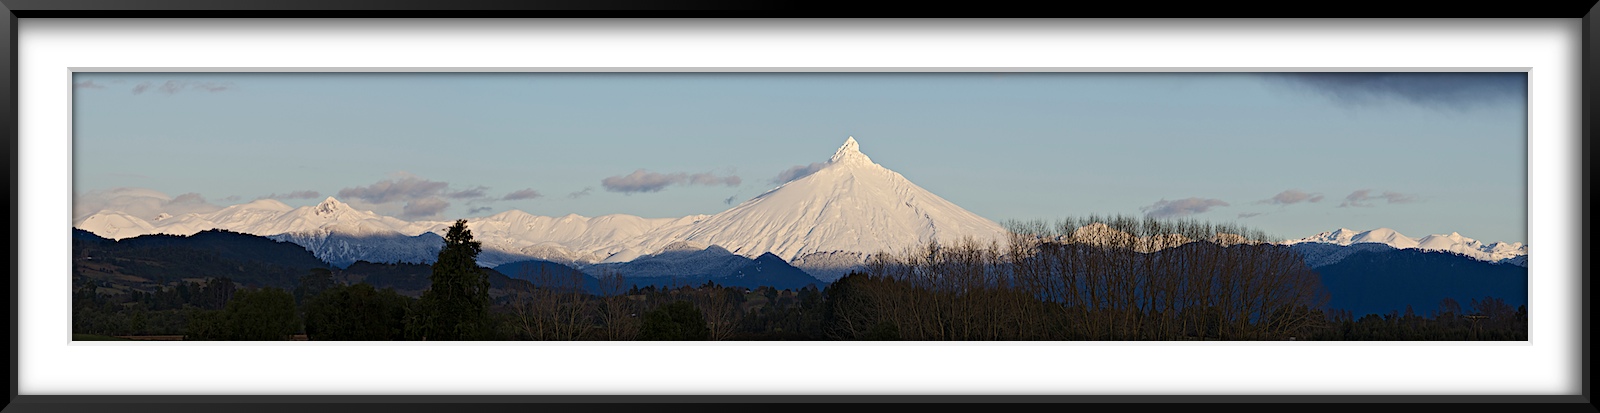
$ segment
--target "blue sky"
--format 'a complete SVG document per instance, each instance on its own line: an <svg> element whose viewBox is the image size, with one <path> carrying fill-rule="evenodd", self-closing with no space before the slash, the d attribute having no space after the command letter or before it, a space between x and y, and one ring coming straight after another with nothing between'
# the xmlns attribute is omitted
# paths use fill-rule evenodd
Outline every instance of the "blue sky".
<svg viewBox="0 0 1600 413"><path fill-rule="evenodd" d="M866 155L935 193L995 222L1118 213L1241 223L1279 237L1296 238L1342 227L1361 230L1387 226L1414 237L1455 231L1484 241L1526 241L1527 114L1525 73L1345 74L1135 73L78 73L74 75L74 189L79 207L89 207L115 188L149 188L205 209L269 197L304 206L333 195L358 207L412 220L484 216L514 208L540 215L624 213L652 218L714 213L771 189L784 171L826 160L848 135L856 137Z"/></svg>

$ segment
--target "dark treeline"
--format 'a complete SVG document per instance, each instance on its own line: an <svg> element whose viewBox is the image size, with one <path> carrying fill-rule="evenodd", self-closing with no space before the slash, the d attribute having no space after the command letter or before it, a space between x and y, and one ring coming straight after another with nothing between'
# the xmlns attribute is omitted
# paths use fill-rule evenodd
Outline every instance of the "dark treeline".
<svg viewBox="0 0 1600 413"><path fill-rule="evenodd" d="M967 243L945 246L931 244L920 250L874 256L866 271L834 282L825 292L825 336L837 340L1507 340L1526 340L1526 310L1512 310L1496 297L1475 298L1466 310L1447 297L1430 316L1387 314L1352 318L1348 312L1327 310L1328 295L1319 274L1305 264L1303 257L1286 246L1272 244L1264 233L1239 226L1186 221L1092 216L1049 223L1040 221L1009 224L1012 235L1008 245Z"/></svg>
<svg viewBox="0 0 1600 413"><path fill-rule="evenodd" d="M964 243L949 246L931 245L920 251L878 255L868 263L868 272L831 285L827 294L832 323L826 332L837 340L882 337L912 340L1274 340L1308 336L1322 316L1319 311L1328 299L1317 276L1298 255L1285 247L1259 242L1265 236L1239 227L1118 217L1092 217L1051 223L1013 223L1010 245Z"/></svg>
<svg viewBox="0 0 1600 413"><path fill-rule="evenodd" d="M1329 298L1318 274L1288 247L1266 243L1264 234L1236 226L1117 217L1092 217L1054 222L1013 223L1010 245L962 243L874 256L865 269L842 278L820 290L813 286L796 289L728 287L709 282L693 286L633 286L618 275L599 276L599 295L593 292L594 279L581 273L531 270L517 276L539 287L512 289L491 300L487 272L474 264L479 247L462 224L452 229L421 298L362 282L342 283L328 269L313 269L298 278L291 290L264 285L245 289L226 277L191 281L145 293L104 294L94 283L83 283L74 293L74 333L106 335L182 335L191 340L283 340L302 333L310 340L1176 340L1527 340L1527 307L1512 308L1493 296L1470 300L1465 306L1447 298L1424 316L1412 311L1357 316L1324 307Z"/></svg>
<svg viewBox="0 0 1600 413"><path fill-rule="evenodd" d="M110 282L84 279L73 293L73 333L116 336L182 336L187 340L286 340L300 334L312 340L808 340L819 338L821 291L814 286L793 290L735 288L709 283L700 285L623 287L623 277L609 276L602 281L603 295L587 292L581 272L553 275L548 271L522 276L539 282L540 287L500 288L499 296L491 298L491 270L475 266L475 259L481 248L461 222L452 229L419 298L391 287L379 288L365 282L341 283L332 269L314 268L295 279L290 290L277 287L285 283L248 285L229 278L209 277L142 290L121 288ZM148 265L162 266L162 260L146 260Z"/></svg>

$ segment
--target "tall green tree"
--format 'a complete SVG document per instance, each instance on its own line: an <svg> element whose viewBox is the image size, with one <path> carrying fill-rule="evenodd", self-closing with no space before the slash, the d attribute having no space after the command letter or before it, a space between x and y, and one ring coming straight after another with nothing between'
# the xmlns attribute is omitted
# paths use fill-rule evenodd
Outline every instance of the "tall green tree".
<svg viewBox="0 0 1600 413"><path fill-rule="evenodd" d="M476 258L481 251L481 242L475 241L463 218L449 228L437 260L433 265L430 277L431 286L422 296L410 317L407 327L410 338L416 340L443 341L459 341L491 339L493 328L490 312L489 282L487 274L477 265Z"/></svg>

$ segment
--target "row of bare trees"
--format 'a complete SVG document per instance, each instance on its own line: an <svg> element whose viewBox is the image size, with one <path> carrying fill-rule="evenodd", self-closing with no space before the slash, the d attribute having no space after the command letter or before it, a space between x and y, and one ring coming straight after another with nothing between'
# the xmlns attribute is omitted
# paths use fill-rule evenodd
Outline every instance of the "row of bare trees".
<svg viewBox="0 0 1600 413"><path fill-rule="evenodd" d="M603 340L635 340L640 332L642 313L668 303L679 300L691 302L705 318L712 340L726 340L734 335L744 314L741 308L742 289L710 285L693 288L666 289L659 292L653 288L647 293L629 293L633 286L626 283L624 278L616 274L600 275L598 294L586 290L584 284L586 275L578 272L555 273L547 269L529 270L520 276L541 287L509 298L507 303L515 335L524 339L550 341Z"/></svg>
<svg viewBox="0 0 1600 413"><path fill-rule="evenodd" d="M1094 216L1049 224L1041 221L1010 224L1012 235L1008 245L963 242L952 245L930 244L920 250L874 256L864 272L837 281L827 290L829 337L837 339L968 340L1168 340L1189 339L1264 340L1303 336L1324 320L1320 309L1328 299L1319 278L1298 255L1285 247L1264 242L1266 235L1241 227L1197 222Z"/></svg>

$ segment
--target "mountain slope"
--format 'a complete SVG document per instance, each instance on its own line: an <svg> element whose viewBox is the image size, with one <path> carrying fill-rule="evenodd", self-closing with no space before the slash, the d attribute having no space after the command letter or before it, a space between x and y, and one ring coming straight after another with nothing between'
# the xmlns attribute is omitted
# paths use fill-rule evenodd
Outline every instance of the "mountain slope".
<svg viewBox="0 0 1600 413"><path fill-rule="evenodd" d="M847 140L821 169L805 177L791 181L730 209L686 226L655 231L626 242L627 248L637 251L659 251L676 242L686 241L719 246L746 257L756 257L769 252L787 261L818 252L845 251L869 254L920 247L931 241L953 243L967 236L983 241L1003 241L1007 232L1002 226L968 211L916 185L901 175L871 161L852 137Z"/></svg>
<svg viewBox="0 0 1600 413"><path fill-rule="evenodd" d="M1444 298L1455 299L1464 309L1472 300L1495 296L1513 307L1528 304L1528 268L1520 266L1486 262L1451 253L1413 249L1388 249L1356 252L1336 263L1315 268L1330 294L1329 308L1348 310L1357 317L1367 314L1384 314L1391 311L1402 312L1410 305L1418 315L1425 315L1438 308Z"/></svg>
<svg viewBox="0 0 1600 413"><path fill-rule="evenodd" d="M744 257L756 258L768 253L787 261L803 260L831 279L857 266L872 254L918 248L934 240L948 245L968 238L983 242L1004 242L1007 231L996 223L972 213L920 187L899 174L871 161L851 136L820 170L782 185L719 214L653 219L626 215L542 217L516 210L467 220L476 238L484 244L479 264L494 265L530 259L540 259L578 267L603 263L627 262L660 252L676 242L719 246ZM210 213L164 216L156 223L108 210L81 219L76 226L104 237L117 239L153 233L189 234L210 229L223 229L293 242L340 266L360 260L427 262L433 240L423 234L440 234L450 223L406 221L357 210L331 197L315 206L293 208L274 200L260 200Z"/></svg>
<svg viewBox="0 0 1600 413"><path fill-rule="evenodd" d="M485 255L480 256L480 263L490 266L533 258L571 265L584 265L603 261L625 249L618 245L624 240L638 237L651 231L685 226L704 219L707 215L695 215L679 218L645 218L622 214L605 215L591 218L572 214L561 217L536 216L519 210L512 210L486 217L468 219L468 225L475 237L484 243ZM441 224L429 230L441 234L449 224Z"/></svg>
<svg viewBox="0 0 1600 413"><path fill-rule="evenodd" d="M79 235L75 230L73 268L75 281L80 277L98 278L103 281L147 288L188 279L225 277L247 286L269 286L291 289L298 278L314 268L326 268L330 266L299 246L252 235L216 230L211 230L189 235L154 234L114 241L92 238L89 234Z"/></svg>

